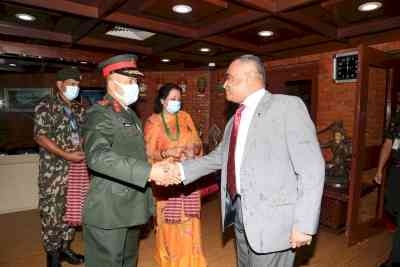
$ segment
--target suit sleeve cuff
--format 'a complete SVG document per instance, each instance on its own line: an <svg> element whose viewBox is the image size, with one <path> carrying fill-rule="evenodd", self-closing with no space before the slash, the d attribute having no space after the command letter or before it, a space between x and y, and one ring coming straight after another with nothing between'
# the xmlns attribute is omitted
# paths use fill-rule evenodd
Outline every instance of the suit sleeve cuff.
<svg viewBox="0 0 400 267"><path fill-rule="evenodd" d="M181 163L178 163L179 169L180 169L181 181L183 182L185 180L185 176L183 167Z"/></svg>

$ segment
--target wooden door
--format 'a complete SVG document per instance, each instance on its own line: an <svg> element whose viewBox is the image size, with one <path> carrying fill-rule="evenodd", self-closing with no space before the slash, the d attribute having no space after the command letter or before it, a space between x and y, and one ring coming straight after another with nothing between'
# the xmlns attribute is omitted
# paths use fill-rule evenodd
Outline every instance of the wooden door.
<svg viewBox="0 0 400 267"><path fill-rule="evenodd" d="M390 69L385 63L385 56L384 52L362 45L358 47L359 55L359 73L355 105L355 115L353 128L352 147L352 162L350 179L346 229L347 244L352 245L382 230L379 223L383 213L383 186L378 186L372 181L378 164L380 148L383 140L383 134L385 126L385 121L387 89Z"/></svg>

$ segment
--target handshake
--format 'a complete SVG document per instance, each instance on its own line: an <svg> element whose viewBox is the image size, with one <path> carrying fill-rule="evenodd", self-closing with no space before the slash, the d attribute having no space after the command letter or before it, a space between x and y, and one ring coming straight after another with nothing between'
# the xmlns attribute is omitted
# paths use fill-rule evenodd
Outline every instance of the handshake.
<svg viewBox="0 0 400 267"><path fill-rule="evenodd" d="M167 159L162 161L161 161L154 164L152 166L150 174L149 181L153 181L156 185L165 186L176 185L181 183L182 181L181 175L180 168L177 162L176 162L172 159Z"/></svg>

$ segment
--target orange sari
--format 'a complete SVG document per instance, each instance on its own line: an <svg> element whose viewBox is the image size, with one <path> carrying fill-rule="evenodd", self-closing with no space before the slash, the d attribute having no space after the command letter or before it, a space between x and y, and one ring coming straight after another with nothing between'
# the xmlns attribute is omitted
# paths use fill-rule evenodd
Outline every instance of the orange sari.
<svg viewBox="0 0 400 267"><path fill-rule="evenodd" d="M203 267L207 266L201 244L201 228L200 219L196 217L187 217L182 209L180 222L171 224L166 222L164 212L167 204L168 196L179 194L182 189L180 186L164 188L164 187L153 186L153 190L156 200L156 240L155 259L161 267ZM161 150L165 150L170 148L194 145L201 145L201 141L199 137L193 122L189 114L183 111L179 111L178 117L180 132L179 138L175 141L171 140L166 133L160 113L151 115L145 124L144 133L148 158L151 163L156 162ZM166 124L173 136L176 136L176 124L175 115L166 119Z"/></svg>

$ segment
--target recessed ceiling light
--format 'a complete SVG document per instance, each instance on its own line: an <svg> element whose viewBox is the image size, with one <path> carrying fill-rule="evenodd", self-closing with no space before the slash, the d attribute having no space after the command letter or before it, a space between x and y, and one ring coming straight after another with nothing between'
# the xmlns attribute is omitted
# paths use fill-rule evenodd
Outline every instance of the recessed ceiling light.
<svg viewBox="0 0 400 267"><path fill-rule="evenodd" d="M36 20L36 17L33 16L25 13L19 13L15 15L18 19L26 21L32 21Z"/></svg>
<svg viewBox="0 0 400 267"><path fill-rule="evenodd" d="M215 67L216 65L216 63L215 62L211 62L207 65L210 67Z"/></svg>
<svg viewBox="0 0 400 267"><path fill-rule="evenodd" d="M367 12L371 11L376 10L382 7L382 3L380 2L374 1L372 2L367 2L358 6L358 10L363 12Z"/></svg>
<svg viewBox="0 0 400 267"><path fill-rule="evenodd" d="M264 37L270 37L274 35L274 32L267 30L262 30L264 31L259 31L258 34L259 36Z"/></svg>
<svg viewBox="0 0 400 267"><path fill-rule="evenodd" d="M170 59L166 58L165 58L161 60L162 62L166 63L170 62Z"/></svg>
<svg viewBox="0 0 400 267"><path fill-rule="evenodd" d="M16 67L16 64L12 63L9 63L11 64L7 64L12 67Z"/></svg>
<svg viewBox="0 0 400 267"><path fill-rule="evenodd" d="M88 64L88 62L84 61L79 62L82 64Z"/></svg>
<svg viewBox="0 0 400 267"><path fill-rule="evenodd" d="M180 4L178 5L174 5L172 8L172 10L176 13L182 14L186 14L192 12L192 7L188 5Z"/></svg>
<svg viewBox="0 0 400 267"><path fill-rule="evenodd" d="M206 52L204 53L209 52L211 51L211 49L207 47L203 47L199 49L201 53L202 52Z"/></svg>

